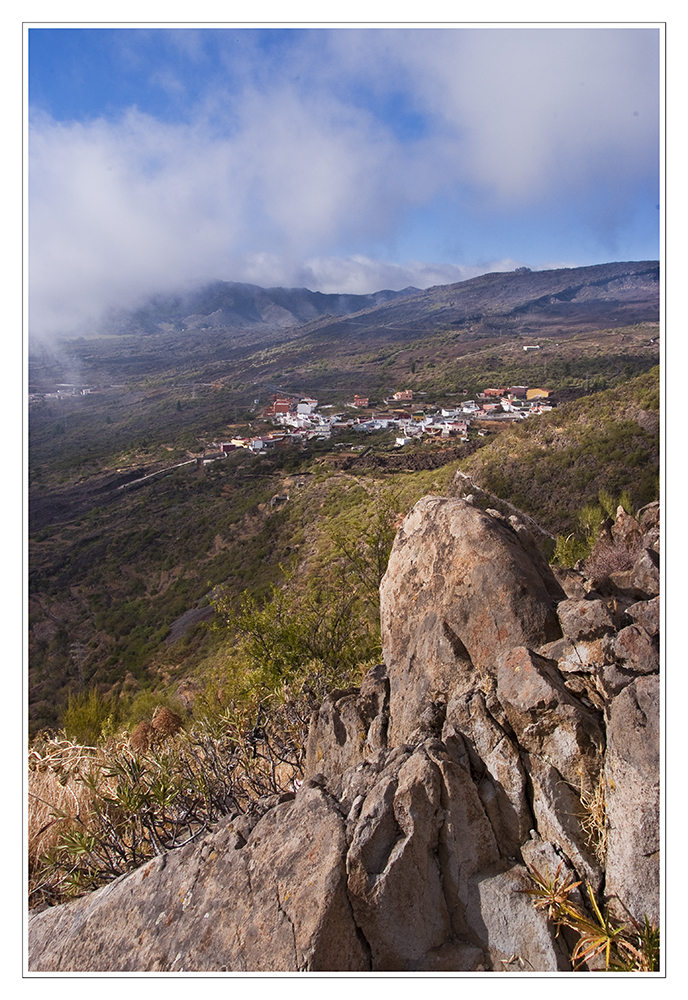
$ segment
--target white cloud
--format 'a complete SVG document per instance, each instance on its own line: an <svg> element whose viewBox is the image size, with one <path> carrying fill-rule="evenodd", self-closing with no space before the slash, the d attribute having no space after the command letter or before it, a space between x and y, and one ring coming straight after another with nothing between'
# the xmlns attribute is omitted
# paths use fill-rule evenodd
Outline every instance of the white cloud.
<svg viewBox="0 0 688 1000"><path fill-rule="evenodd" d="M420 262L409 262L401 264L371 259L360 255L345 258L313 258L305 261L299 272L298 284L317 289L327 293L371 293L384 289L400 290L410 286L422 288L462 281L490 271L512 271L518 264L511 259L469 266Z"/></svg>
<svg viewBox="0 0 688 1000"><path fill-rule="evenodd" d="M637 179L656 169L658 144L659 31L628 28L534 28L498 28L410 31L402 29L381 34L332 33L331 43L351 74L364 74L378 90L395 85L410 92L415 110L434 117L436 131L445 138L445 155L454 160L455 177L510 205L604 181L609 186Z"/></svg>
<svg viewBox="0 0 688 1000"><path fill-rule="evenodd" d="M427 246L442 245L442 205L487 218L549 204L570 203L590 231L610 232L634 211L637 187L653 178L657 153L657 80L650 32L354 30L302 33L275 67L248 45L241 47L242 87L224 92L213 67L212 85L189 121L170 125L132 109L118 119L63 124L36 114L30 130L30 319L33 332L55 332L96 320L103 307L131 305L150 292L172 290L190 282L220 278L269 285L303 284L324 291L370 292L383 287L428 286L507 267L463 254L461 261L398 262L397 245L409 246L405 225L433 204L436 233L421 233ZM185 81L161 66L150 71L170 91L182 91ZM178 45L200 58L202 36L176 32ZM499 246L493 256L519 255L517 246ZM460 225L444 242L463 246ZM404 113L396 116L383 109L396 100ZM545 240L539 257L550 256Z"/></svg>
<svg viewBox="0 0 688 1000"><path fill-rule="evenodd" d="M238 129L230 137L216 134L208 123L169 125L132 110L120 122L57 123L42 115L32 123L30 141L30 262L31 326L38 333L92 320L103 307L129 304L148 291L172 289L182 281L221 278L240 280L247 271L262 285L271 273L283 285L308 255L325 253L340 244L385 240L397 224L400 208L432 195L432 179L424 190L409 188L415 174L384 130L375 131L369 114L345 112L338 104L315 99L304 104L282 91L268 95L253 94L244 103ZM256 268L261 257L272 262L261 275Z"/></svg>

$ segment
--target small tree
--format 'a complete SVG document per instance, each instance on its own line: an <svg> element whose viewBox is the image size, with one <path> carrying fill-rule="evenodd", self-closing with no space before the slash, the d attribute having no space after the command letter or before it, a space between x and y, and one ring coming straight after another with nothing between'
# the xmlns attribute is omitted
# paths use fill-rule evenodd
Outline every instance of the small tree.
<svg viewBox="0 0 688 1000"><path fill-rule="evenodd" d="M63 720L63 728L68 739L75 743L87 746L95 746L104 735L110 735L114 730L116 722L116 707L109 700L103 699L95 687L89 691L81 693L75 696L70 696Z"/></svg>

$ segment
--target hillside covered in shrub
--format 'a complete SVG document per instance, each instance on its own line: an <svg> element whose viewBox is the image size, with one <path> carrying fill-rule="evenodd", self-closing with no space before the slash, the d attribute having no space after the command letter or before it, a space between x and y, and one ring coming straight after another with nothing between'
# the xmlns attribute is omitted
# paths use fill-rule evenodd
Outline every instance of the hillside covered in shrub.
<svg viewBox="0 0 688 1000"><path fill-rule="evenodd" d="M639 508L659 497L659 369L655 368L614 388L582 397L534 420L528 420L510 427L481 449L461 463L461 469L481 487L520 508L553 534L568 534L578 528L578 516L583 506L596 502L601 490L617 498L627 491L634 507Z"/></svg>

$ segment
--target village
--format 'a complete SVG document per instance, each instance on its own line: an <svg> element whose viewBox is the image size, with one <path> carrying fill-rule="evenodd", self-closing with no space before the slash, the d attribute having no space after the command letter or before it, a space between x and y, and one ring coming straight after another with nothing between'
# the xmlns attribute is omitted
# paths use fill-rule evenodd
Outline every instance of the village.
<svg viewBox="0 0 688 1000"><path fill-rule="evenodd" d="M193 463L201 469L241 449L256 455L265 455L269 450L297 445L303 448L314 442L329 442L335 435L343 438L333 445L335 449L348 447L355 452L368 446L352 444L352 435L383 434L385 447L402 449L410 445L416 446L465 443L500 431L510 424L551 410L556 404L552 389L519 385L486 388L454 405L427 402L427 392L415 392L408 388L392 392L380 401L357 394L344 403L320 405L318 399L274 386L262 388L274 390L267 406L261 406L259 396L253 400L248 428L255 426L255 433L232 436L227 440L217 436L199 449L186 450L186 459L170 467L166 465L120 485L117 489L127 489ZM29 395L29 404L99 394L103 388L63 383L55 385L53 392L34 392ZM196 388L220 388L222 384L193 382L192 400L196 398ZM466 389L458 389L453 395L466 395ZM228 424L229 430L240 430L236 425Z"/></svg>
<svg viewBox="0 0 688 1000"><path fill-rule="evenodd" d="M243 447L257 454L280 445L328 440L336 433L350 432L368 433L382 431L396 431L395 446L401 448L411 444L454 438L461 442L468 442L471 429L480 437L501 429L505 424L550 411L554 404L549 398L553 391L541 387L512 386L485 389L474 399L467 399L452 407L414 403L414 392L409 389L397 391L380 406L371 404L370 398L356 395L345 406L345 411L332 413L333 405L319 406L318 400L297 394L277 393L271 397L271 403L259 413L261 420L280 428L265 434L248 437L236 437L215 444L222 455Z"/></svg>

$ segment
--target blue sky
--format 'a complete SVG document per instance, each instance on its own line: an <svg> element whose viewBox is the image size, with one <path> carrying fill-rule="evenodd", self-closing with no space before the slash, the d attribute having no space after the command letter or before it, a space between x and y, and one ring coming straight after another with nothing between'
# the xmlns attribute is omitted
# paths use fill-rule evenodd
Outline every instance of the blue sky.
<svg viewBox="0 0 688 1000"><path fill-rule="evenodd" d="M659 30L651 27L567 27L252 29L230 28L34 28L29 31L29 149L30 321L34 333L72 332L93 325L108 307L135 305L149 294L216 279L354 292L437 284L522 265L540 268L656 258L659 254Z"/></svg>

